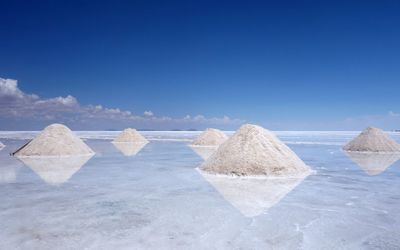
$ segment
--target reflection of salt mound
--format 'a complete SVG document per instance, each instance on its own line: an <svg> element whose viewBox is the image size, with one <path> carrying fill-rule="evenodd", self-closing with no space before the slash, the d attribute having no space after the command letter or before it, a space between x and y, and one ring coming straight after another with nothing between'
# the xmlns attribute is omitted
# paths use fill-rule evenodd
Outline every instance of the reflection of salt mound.
<svg viewBox="0 0 400 250"><path fill-rule="evenodd" d="M14 155L22 157L27 156L57 156L88 155L95 154L82 140L72 133L70 129L65 126L61 124L52 124L44 129L38 136L28 143L23 146L14 153Z"/></svg>
<svg viewBox="0 0 400 250"><path fill-rule="evenodd" d="M56 157L27 157L19 158L23 163L34 171L38 175L47 183L51 185L59 185L64 183L70 179L72 175L76 173L93 155L87 155L85 156L78 156Z"/></svg>
<svg viewBox="0 0 400 250"><path fill-rule="evenodd" d="M247 124L242 126L233 136L220 146L217 151L213 154L202 164L201 169L212 173L243 176L244 175L284 176L290 176L301 175L310 171L309 167L305 165L303 161L288 147L283 143L271 132L259 126Z"/></svg>
<svg viewBox="0 0 400 250"><path fill-rule="evenodd" d="M192 145L203 146L218 146L227 140L228 137L221 131L217 129L209 128L208 128L199 135L192 143Z"/></svg>
<svg viewBox="0 0 400 250"><path fill-rule="evenodd" d="M375 152L400 152L400 145L392 139L385 133L381 129L369 127L359 135L343 147L344 150L349 151Z"/></svg>
<svg viewBox="0 0 400 250"><path fill-rule="evenodd" d="M143 142L141 143L146 143L148 142L136 129L128 128L124 130L112 141L115 142L123 142L138 143Z"/></svg>
<svg viewBox="0 0 400 250"><path fill-rule="evenodd" d="M0 150L2 150L5 146L1 141L0 144Z"/></svg>
<svg viewBox="0 0 400 250"><path fill-rule="evenodd" d="M196 153L203 159L205 160L209 158L209 157L219 148L215 146L205 147L207 146L202 146L202 147L190 145L190 148Z"/></svg>
<svg viewBox="0 0 400 250"><path fill-rule="evenodd" d="M353 161L369 175L377 175L383 172L390 166L400 159L400 153L374 153L356 152L352 152L348 151L344 153L346 153L349 158Z"/></svg>
<svg viewBox="0 0 400 250"><path fill-rule="evenodd" d="M0 183L15 183L17 178L17 172L21 166L21 163L14 158L12 157L6 157L2 159L0 163Z"/></svg>
<svg viewBox="0 0 400 250"><path fill-rule="evenodd" d="M126 156L132 156L137 154L147 143L134 143L124 142L120 143L118 142L114 142L113 145Z"/></svg>
<svg viewBox="0 0 400 250"><path fill-rule="evenodd" d="M244 178L221 176L206 173L200 170L201 175L231 204L242 213L245 217L253 217L261 214L278 203L284 197L303 181L306 176L295 178L266 178L262 179L254 178Z"/></svg>

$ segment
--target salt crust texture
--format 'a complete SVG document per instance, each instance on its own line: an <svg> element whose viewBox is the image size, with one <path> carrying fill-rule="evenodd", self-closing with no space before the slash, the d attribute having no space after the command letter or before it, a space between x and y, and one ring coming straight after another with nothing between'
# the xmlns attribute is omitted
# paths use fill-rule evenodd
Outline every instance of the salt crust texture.
<svg viewBox="0 0 400 250"><path fill-rule="evenodd" d="M209 128L204 131L192 142L192 146L218 146L227 140L228 138L223 132L217 129Z"/></svg>
<svg viewBox="0 0 400 250"><path fill-rule="evenodd" d="M372 127L368 127L359 135L343 147L345 151L368 152L379 152L383 153L388 152L400 152L400 145L388 136L385 132L380 129Z"/></svg>
<svg viewBox="0 0 400 250"><path fill-rule="evenodd" d="M227 175L246 176L300 176L305 174L311 172L310 168L287 146L282 142L271 132L257 125L246 124L240 127L238 131L224 143L219 146L218 150L209 157L200 167L201 170L211 173Z"/></svg>
<svg viewBox="0 0 400 250"><path fill-rule="evenodd" d="M67 127L61 124L52 124L44 129L38 136L15 152L14 155L19 157L34 156L72 156L89 155L93 155L94 153L90 148Z"/></svg>

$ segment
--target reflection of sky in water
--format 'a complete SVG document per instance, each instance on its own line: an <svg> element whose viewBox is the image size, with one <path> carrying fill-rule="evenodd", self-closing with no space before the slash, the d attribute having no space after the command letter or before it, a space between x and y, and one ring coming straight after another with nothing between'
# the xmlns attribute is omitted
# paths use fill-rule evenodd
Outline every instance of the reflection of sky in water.
<svg viewBox="0 0 400 250"><path fill-rule="evenodd" d="M0 219L2 227L0 231L0 249L169 249L293 249L399 249L400 243L400 162L395 162L378 175L370 176L346 155L338 145L308 144L290 144L291 148L309 165L318 172L297 183L293 183L285 189L264 188L263 183L253 184L255 192L251 192L251 182L242 185L242 190L235 191L236 185L216 184L204 178L196 169L203 160L188 145L189 141L151 141L134 156L126 157L107 140L87 140L89 144L97 153L60 185L50 185L36 172L7 154L25 142L20 140L1 139L8 146L0 152L0 188ZM297 140L309 141L311 136ZM247 218L243 211L252 213ZM334 140L347 140L335 136ZM56 170L51 175L58 175ZM59 171L61 177L64 171Z"/></svg>

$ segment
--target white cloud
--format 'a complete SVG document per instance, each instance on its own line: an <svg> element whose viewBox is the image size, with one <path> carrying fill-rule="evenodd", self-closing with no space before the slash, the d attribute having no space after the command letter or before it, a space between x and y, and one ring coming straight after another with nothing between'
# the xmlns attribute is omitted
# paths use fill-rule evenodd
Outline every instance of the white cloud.
<svg viewBox="0 0 400 250"><path fill-rule="evenodd" d="M74 97L70 95L51 98L42 98L34 94L29 94L25 93L18 88L17 81L13 80L0 78L0 119L1 129L30 129L30 127L34 127L38 129L52 122L59 122L64 123L70 126L74 129L120 129L129 126L140 128L165 129L183 129L194 128L201 129L211 126L217 126L223 128L235 128L245 121L237 119L231 119L227 116L210 118L200 115L192 117L189 114L182 118L174 118L166 116L156 117L152 111L144 111L143 116L135 115L130 111L113 108L105 107L99 104L95 105L83 105Z"/></svg>
<svg viewBox="0 0 400 250"><path fill-rule="evenodd" d="M154 116L153 112L151 111L144 111L144 116L146 117L150 117Z"/></svg>
<svg viewBox="0 0 400 250"><path fill-rule="evenodd" d="M400 117L400 113L396 113L392 111L389 111L389 116L396 117Z"/></svg>

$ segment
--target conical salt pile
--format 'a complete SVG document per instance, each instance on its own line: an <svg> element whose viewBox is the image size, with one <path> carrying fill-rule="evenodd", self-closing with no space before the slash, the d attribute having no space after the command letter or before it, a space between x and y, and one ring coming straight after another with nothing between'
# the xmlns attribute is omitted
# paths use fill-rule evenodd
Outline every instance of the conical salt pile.
<svg viewBox="0 0 400 250"><path fill-rule="evenodd" d="M1 141L0 144L0 150L2 150L5 146Z"/></svg>
<svg viewBox="0 0 400 250"><path fill-rule="evenodd" d="M221 131L217 129L209 128L204 131L192 142L192 146L218 146L227 140L228 137Z"/></svg>
<svg viewBox="0 0 400 250"><path fill-rule="evenodd" d="M128 128L124 130L112 141L115 143L146 143L149 141L143 137L136 129Z"/></svg>
<svg viewBox="0 0 400 250"><path fill-rule="evenodd" d="M369 152L400 152L400 144L397 143L386 134L385 132L377 128L369 127L342 148L346 151Z"/></svg>
<svg viewBox="0 0 400 250"><path fill-rule="evenodd" d="M345 151L346 155L362 169L369 175L377 175L383 172L389 167L399 160L400 160L400 153L371 153L359 152Z"/></svg>
<svg viewBox="0 0 400 250"><path fill-rule="evenodd" d="M20 157L33 156L70 156L87 155L91 155L95 153L79 138L67 127L61 124L52 124L44 129L37 137L17 150L13 155Z"/></svg>
<svg viewBox="0 0 400 250"><path fill-rule="evenodd" d="M88 160L92 158L92 155L87 155L85 156L78 156L56 157L24 157L20 159L23 163L31 169L44 181L48 184L53 185L60 185L66 182L78 171L86 164Z"/></svg>
<svg viewBox="0 0 400 250"><path fill-rule="evenodd" d="M270 208L274 206L304 180L307 176L305 175L298 178L245 178L231 177L209 174L202 171L199 171L202 176L222 195L224 199L241 212L244 216L249 217L257 216L265 212Z"/></svg>
<svg viewBox="0 0 400 250"><path fill-rule="evenodd" d="M303 175L310 172L309 167L288 147L283 143L271 132L259 126L248 124L242 126L234 135L219 147L217 151L213 154L202 164L200 168L207 172L219 174L246 176L296 176Z"/></svg>

